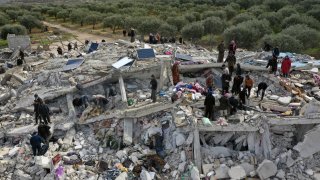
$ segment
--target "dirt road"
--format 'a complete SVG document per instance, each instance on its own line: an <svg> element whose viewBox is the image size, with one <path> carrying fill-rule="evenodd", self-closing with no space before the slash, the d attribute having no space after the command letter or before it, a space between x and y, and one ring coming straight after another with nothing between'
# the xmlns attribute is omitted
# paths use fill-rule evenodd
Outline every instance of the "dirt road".
<svg viewBox="0 0 320 180"><path fill-rule="evenodd" d="M49 27L51 27L59 29L59 30L64 32L69 33L75 36L77 40L81 41L83 44L85 40L89 40L95 42L95 41L100 42L101 42L102 39L105 39L107 41L112 41L114 40L103 36L102 36L91 34L70 29L62 26L58 24L54 24L44 21L43 20L43 24ZM72 39L71 41L73 41Z"/></svg>

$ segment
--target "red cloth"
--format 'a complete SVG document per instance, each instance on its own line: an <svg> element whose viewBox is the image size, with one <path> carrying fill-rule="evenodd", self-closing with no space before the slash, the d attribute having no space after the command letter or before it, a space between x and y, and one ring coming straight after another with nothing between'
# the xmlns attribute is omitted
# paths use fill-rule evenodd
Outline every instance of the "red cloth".
<svg viewBox="0 0 320 180"><path fill-rule="evenodd" d="M282 73L286 74L289 73L291 66L291 60L287 57L283 59L281 67Z"/></svg>

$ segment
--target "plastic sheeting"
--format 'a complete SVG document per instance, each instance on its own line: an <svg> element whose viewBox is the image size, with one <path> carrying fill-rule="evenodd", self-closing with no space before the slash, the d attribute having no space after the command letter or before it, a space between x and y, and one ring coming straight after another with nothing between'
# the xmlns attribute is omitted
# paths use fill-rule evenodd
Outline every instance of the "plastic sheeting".
<svg viewBox="0 0 320 180"><path fill-rule="evenodd" d="M74 69L78 68L84 61L84 59L80 58L78 59L71 59L67 61L66 65L63 66L63 71L73 70Z"/></svg>

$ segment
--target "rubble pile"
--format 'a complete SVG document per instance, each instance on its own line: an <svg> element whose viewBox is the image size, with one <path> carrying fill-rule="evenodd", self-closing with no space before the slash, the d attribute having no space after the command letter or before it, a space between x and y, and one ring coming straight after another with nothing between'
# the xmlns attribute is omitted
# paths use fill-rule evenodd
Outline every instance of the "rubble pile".
<svg viewBox="0 0 320 180"><path fill-rule="evenodd" d="M271 179L313 179L320 176L319 161L320 163L319 104L320 91L318 79L317 62L310 56L286 53L281 56L289 55L300 67L292 72L289 79L267 73L266 60L271 54L267 52L252 52L244 50L237 51L236 56L243 69L243 75L249 74L254 81L254 86L244 108L231 115L226 116L220 113L220 99L223 95L220 91L222 63L216 63L217 52L212 52L198 46L181 44L162 44L150 45L137 42L133 43L121 40L111 43L100 43L96 51L87 54L90 45L57 56L47 51L27 53L26 64L9 68L7 65L9 60L5 60L6 72L0 75L0 179L118 179L139 179L143 180L160 179L243 179L248 178ZM43 156L33 156L30 142L31 134L38 129L34 122L34 94L38 94L49 108L51 115L49 149ZM211 72L214 77L214 88L212 93L215 99L214 121L204 117L204 103L207 92L206 79ZM75 107L73 100L84 96L107 98L107 107L102 107L97 103L88 102L88 107ZM180 83L173 85L171 67L172 59L179 61ZM158 82L157 102L151 103L150 76L155 75ZM265 82L269 85L263 100L256 97L257 86L259 82ZM138 57L137 49L152 48L156 56L144 59ZM132 63L116 66L125 57L133 59ZM66 67L71 62L76 62L72 68ZM11 50L2 50L6 53Z"/></svg>

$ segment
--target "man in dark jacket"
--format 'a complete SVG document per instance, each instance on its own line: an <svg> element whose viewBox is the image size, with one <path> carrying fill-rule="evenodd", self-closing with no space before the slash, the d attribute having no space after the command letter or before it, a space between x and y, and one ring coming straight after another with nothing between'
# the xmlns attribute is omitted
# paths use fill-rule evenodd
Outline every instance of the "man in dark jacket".
<svg viewBox="0 0 320 180"><path fill-rule="evenodd" d="M39 113L41 117L45 124L51 123L50 118L50 112L49 107L45 104L40 104L39 109Z"/></svg>
<svg viewBox="0 0 320 180"><path fill-rule="evenodd" d="M231 96L229 99L229 103L231 107L230 114L231 115L235 114L237 111L237 109L239 105L239 101L237 99L236 100L234 96Z"/></svg>
<svg viewBox="0 0 320 180"><path fill-rule="evenodd" d="M236 74L237 75L242 75L242 71L241 67L239 63L237 63Z"/></svg>
<svg viewBox="0 0 320 180"><path fill-rule="evenodd" d="M73 106L78 107L82 107L87 108L89 104L89 101L88 96L84 95L79 98L75 98L73 101Z"/></svg>
<svg viewBox="0 0 320 180"><path fill-rule="evenodd" d="M44 139L40 135L35 132L32 135L31 140L30 138L30 143L32 147L33 155L35 156L44 155L41 152L41 143L45 143L44 144L46 143Z"/></svg>
<svg viewBox="0 0 320 180"><path fill-rule="evenodd" d="M260 82L258 85L257 96L258 98L260 90L262 90L262 94L261 101L263 100L265 93L266 88L267 90L268 85L264 82Z"/></svg>
<svg viewBox="0 0 320 180"><path fill-rule="evenodd" d="M226 95L222 96L219 100L220 104L219 110L220 108L220 115L226 117L228 115L227 112L227 111L229 107L228 98L227 99Z"/></svg>
<svg viewBox="0 0 320 180"><path fill-rule="evenodd" d="M228 74L222 74L221 78L222 86L222 91L223 93L221 94L228 93L229 91L229 85L230 87L229 83L231 80L231 76Z"/></svg>
<svg viewBox="0 0 320 180"><path fill-rule="evenodd" d="M236 63L236 56L235 58L234 54L230 54L230 52L225 61L226 63L227 61L229 71L229 75L230 73L231 77L234 70L234 67Z"/></svg>
<svg viewBox="0 0 320 180"><path fill-rule="evenodd" d="M272 56L271 60L270 58L266 67L267 68L269 68L269 66L272 68L270 69L272 73L276 74L277 68L277 64L278 66L277 61L277 57L276 56Z"/></svg>
<svg viewBox="0 0 320 180"><path fill-rule="evenodd" d="M51 134L50 130L50 126L42 124L41 123L38 127L38 134L48 143L49 143L49 139L50 139L52 134Z"/></svg>
<svg viewBox="0 0 320 180"><path fill-rule="evenodd" d="M280 53L280 51L278 47L277 46L273 49L272 54L273 56L278 57Z"/></svg>
<svg viewBox="0 0 320 180"><path fill-rule="evenodd" d="M34 101L33 105L34 105L35 121L36 121L35 124L36 126L38 123L38 119L40 119L40 124L41 122L40 109L40 105L43 104L43 100L37 95L39 94L35 94L34 97L35 98Z"/></svg>
<svg viewBox="0 0 320 180"><path fill-rule="evenodd" d="M244 88L240 91L239 96L240 104L240 108L243 110L245 110L245 107L244 107L246 100L245 101L246 97L246 89Z"/></svg>
<svg viewBox="0 0 320 180"><path fill-rule="evenodd" d="M232 93L237 95L238 94L239 94L241 90L241 86L243 82L243 78L244 79L242 76L238 75L234 77L232 89Z"/></svg>
<svg viewBox="0 0 320 180"><path fill-rule="evenodd" d="M207 95L204 102L205 110L205 117L206 117L211 120L213 120L214 116L213 112L213 108L215 104L215 99L213 95L212 96L212 91L209 91L207 94Z"/></svg>
<svg viewBox="0 0 320 180"><path fill-rule="evenodd" d="M59 46L57 49L58 55L62 55L62 48Z"/></svg>
<svg viewBox="0 0 320 180"><path fill-rule="evenodd" d="M224 52L225 50L224 45L224 41L221 41L217 48L219 53L217 62L220 63L222 63L224 58Z"/></svg>
<svg viewBox="0 0 320 180"><path fill-rule="evenodd" d="M70 42L69 42L67 46L68 47L68 51L71 51L72 50L72 46Z"/></svg>
<svg viewBox="0 0 320 180"><path fill-rule="evenodd" d="M132 44L135 40L135 30L132 28L131 28L130 33L130 37L131 37L130 41Z"/></svg>
<svg viewBox="0 0 320 180"><path fill-rule="evenodd" d="M151 93L151 98L154 104L156 101L156 97L157 83L157 79L156 81L154 74L153 76L152 74L150 83L152 92Z"/></svg>

